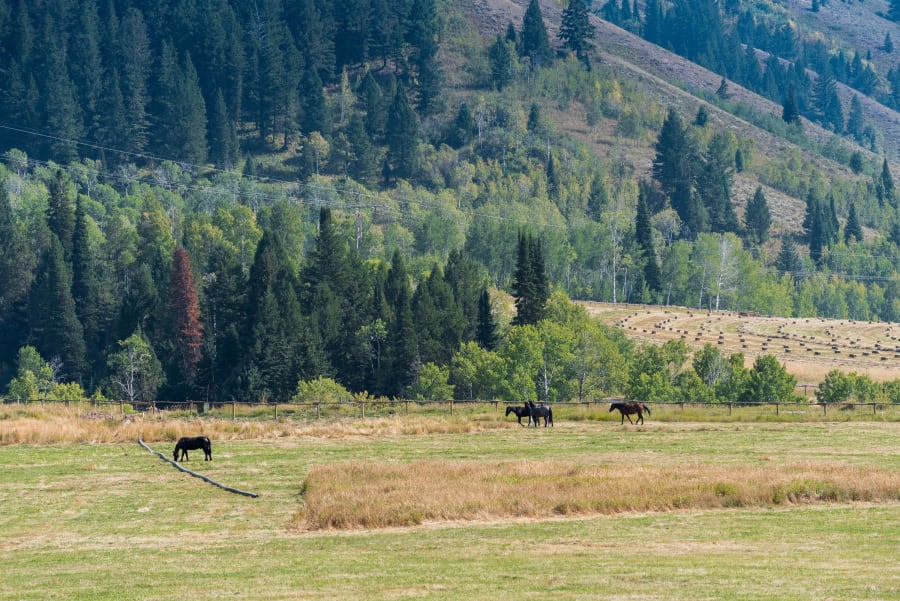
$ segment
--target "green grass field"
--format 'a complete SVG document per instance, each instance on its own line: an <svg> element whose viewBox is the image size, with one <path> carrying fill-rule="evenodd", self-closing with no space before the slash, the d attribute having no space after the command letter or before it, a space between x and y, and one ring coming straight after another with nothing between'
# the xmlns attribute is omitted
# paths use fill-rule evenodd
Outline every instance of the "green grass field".
<svg viewBox="0 0 900 601"><path fill-rule="evenodd" d="M500 425L493 431L399 434L393 429L338 436L269 436L246 440L213 440L214 462L204 463L198 451L187 465L222 483L260 494L256 500L228 493L180 472L134 443L1 446L0 456L0 599L142 599L203 599L639 599L832 600L900 599L900 497L877 503L800 503L708 510L698 509L559 517L520 517L430 521L412 527L339 530L305 530L295 523L305 504L301 491L310 469L320 466L453 462L528 463L547 469L555 465L616 466L624 472L681 465L731 467L739 478L741 470L794 465L866 467L900 475L900 424L893 422L803 423L654 423L637 428L606 422L561 422L553 429L528 430ZM156 440L150 446L168 454L173 444ZM384 499L374 493L364 501L377 506Z"/></svg>

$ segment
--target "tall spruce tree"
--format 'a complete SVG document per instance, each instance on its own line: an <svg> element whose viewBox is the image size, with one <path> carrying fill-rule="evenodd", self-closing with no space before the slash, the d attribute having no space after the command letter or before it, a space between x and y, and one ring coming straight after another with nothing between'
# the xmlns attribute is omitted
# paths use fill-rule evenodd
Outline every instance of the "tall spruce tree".
<svg viewBox="0 0 900 601"><path fill-rule="evenodd" d="M513 294L515 298L516 315L513 319L513 325L534 325L544 318L546 310L546 303L549 298L549 288L546 276L542 247L539 239L529 234L519 233L516 267L513 286Z"/></svg>
<svg viewBox="0 0 900 601"><path fill-rule="evenodd" d="M753 243L759 245L764 243L768 240L771 223L771 215L766 198L761 187L758 186L752 197L748 200L746 209L745 218L746 228L748 236Z"/></svg>
<svg viewBox="0 0 900 601"><path fill-rule="evenodd" d="M796 89L793 82L791 82L788 91L783 100L782 107L782 120L789 124L800 124L800 114L797 99Z"/></svg>
<svg viewBox="0 0 900 601"><path fill-rule="evenodd" d="M541 66L551 59L551 51L549 39L538 0L530 0L523 17L523 26L521 36L520 54L530 58L533 66Z"/></svg>
<svg viewBox="0 0 900 601"><path fill-rule="evenodd" d="M392 179L414 179L418 173L420 158L418 143L418 122L415 114L409 104L406 92L403 86L398 84L396 92L389 111L390 117L386 126L386 140L388 145L387 160L387 171Z"/></svg>
<svg viewBox="0 0 900 601"><path fill-rule="evenodd" d="M561 23L559 31L559 38L565 47L574 52L578 58L590 68L589 53L593 46L592 40L595 34L593 26L589 23L588 3L584 0L569 0L567 7L563 10Z"/></svg>
<svg viewBox="0 0 900 601"><path fill-rule="evenodd" d="M58 239L62 247L65 261L71 261L72 247L75 226L75 210L69 195L69 183L62 169L57 169L49 184L50 194L47 210L47 223L50 230Z"/></svg>
<svg viewBox="0 0 900 601"><path fill-rule="evenodd" d="M88 358L92 361L98 357L104 342L103 337L104 325L101 321L101 314L99 282L95 270L95 262L89 239L88 220L83 204L80 199L76 203L72 258L72 294L78 318L83 327Z"/></svg>
<svg viewBox="0 0 900 601"><path fill-rule="evenodd" d="M850 243L851 239L855 239L858 243L863 241L863 233L861 225L858 218L855 204L852 200L849 204L847 221L845 226L844 235L844 240L846 244Z"/></svg>
<svg viewBox="0 0 900 601"><path fill-rule="evenodd" d="M58 237L52 234L50 244L39 267L30 295L29 312L30 340L42 356L52 359L59 358L59 375L66 380L80 382L86 368L86 351L83 328L77 317L74 300L71 293L72 276L63 254L63 249Z"/></svg>
<svg viewBox="0 0 900 601"><path fill-rule="evenodd" d="M658 293L661 289L661 275L653 241L653 231L645 194L641 193L638 197L638 201L635 220L635 237L642 254L643 264L644 281L650 293Z"/></svg>
<svg viewBox="0 0 900 601"><path fill-rule="evenodd" d="M475 341L478 345L486 350L491 351L497 347L498 343L497 323L493 313L491 302L490 294L487 288L484 289L479 297L478 308L478 319L476 331Z"/></svg>
<svg viewBox="0 0 900 601"><path fill-rule="evenodd" d="M789 234L784 234L781 239L781 247L775 263L777 269L782 273L795 275L795 277L801 275L803 270L803 262L796 247L793 237Z"/></svg>
<svg viewBox="0 0 900 601"><path fill-rule="evenodd" d="M498 34L494 42L490 47L488 53L491 72L491 83L498 91L503 89L512 79L512 52L510 49L510 43Z"/></svg>

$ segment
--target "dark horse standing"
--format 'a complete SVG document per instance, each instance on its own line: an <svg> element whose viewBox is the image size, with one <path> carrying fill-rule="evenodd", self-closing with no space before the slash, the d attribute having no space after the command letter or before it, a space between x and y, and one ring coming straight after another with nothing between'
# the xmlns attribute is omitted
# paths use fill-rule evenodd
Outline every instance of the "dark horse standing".
<svg viewBox="0 0 900 601"><path fill-rule="evenodd" d="M526 403L530 411L530 418L535 427L538 427L540 418L544 418L544 427L547 427L548 425L553 426L553 421L552 408L544 405L536 406L531 400Z"/></svg>
<svg viewBox="0 0 900 601"><path fill-rule="evenodd" d="M643 424L643 414L644 410L649 416L651 413L649 407L641 403L630 401L626 402L613 402L610 406L609 412L616 410L620 411L622 417L621 424L624 424L624 419L627 417L630 423L634 424L631 419L630 414L638 414L638 423Z"/></svg>
<svg viewBox="0 0 900 601"><path fill-rule="evenodd" d="M211 443L208 437L201 436L199 437L183 437L178 440L173 453L175 461L179 461L179 451L181 451L181 460L189 460L187 451L192 450L203 449L205 456L205 460L212 460Z"/></svg>
<svg viewBox="0 0 900 601"><path fill-rule="evenodd" d="M529 417L528 426L531 422L531 415L529 406L527 404L523 407L517 406L506 406L506 416L509 416L511 413L517 416L519 425L522 426L521 421L522 417Z"/></svg>

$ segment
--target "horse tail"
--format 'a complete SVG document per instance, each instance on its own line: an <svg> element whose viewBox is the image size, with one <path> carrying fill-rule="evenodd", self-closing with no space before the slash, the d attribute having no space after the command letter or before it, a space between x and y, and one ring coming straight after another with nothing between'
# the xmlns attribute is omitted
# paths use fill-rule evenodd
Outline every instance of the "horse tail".
<svg viewBox="0 0 900 601"><path fill-rule="evenodd" d="M553 424L553 416L552 407L549 407L548 405L548 412L549 422L552 426Z"/></svg>
<svg viewBox="0 0 900 601"><path fill-rule="evenodd" d="M646 411L648 415L651 415L651 411L649 407L647 405L643 404L642 405L642 409Z"/></svg>

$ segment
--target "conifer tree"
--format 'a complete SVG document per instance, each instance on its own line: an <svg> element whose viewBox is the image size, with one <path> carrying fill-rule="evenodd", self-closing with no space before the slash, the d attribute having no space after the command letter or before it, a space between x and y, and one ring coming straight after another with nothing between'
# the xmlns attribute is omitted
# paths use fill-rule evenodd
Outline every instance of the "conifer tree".
<svg viewBox="0 0 900 601"><path fill-rule="evenodd" d="M50 191L50 196L47 209L47 223L50 230L58 239L62 247L65 261L71 261L73 239L75 227L75 210L69 196L69 183L61 169L57 169L49 185Z"/></svg>
<svg viewBox="0 0 900 601"><path fill-rule="evenodd" d="M347 127L347 137L352 153L348 166L348 174L355 180L365 185L369 185L375 180L377 173L377 152L366 130L363 119L358 113L354 113L351 117Z"/></svg>
<svg viewBox="0 0 900 601"><path fill-rule="evenodd" d="M649 210L647 206L645 193L639 193L635 221L635 237L643 255L644 264L643 269L645 282L649 290L653 293L659 292L661 288L661 275L653 241L653 233Z"/></svg>
<svg viewBox="0 0 900 601"><path fill-rule="evenodd" d="M491 71L491 80L492 84L498 91L503 89L512 79L512 53L509 46L509 42L498 34L494 42L490 47L488 52Z"/></svg>
<svg viewBox="0 0 900 601"><path fill-rule="evenodd" d="M475 342L484 349L490 351L496 349L498 342L497 326L495 318L493 314L490 296L488 289L484 289L479 297L478 310L478 319L476 331Z"/></svg>
<svg viewBox="0 0 900 601"><path fill-rule="evenodd" d="M371 72L367 72L358 86L357 95L360 100L365 116L364 121L367 133L373 141L379 140L384 134L387 117L387 108L382 88L374 78Z"/></svg>
<svg viewBox="0 0 900 601"><path fill-rule="evenodd" d="M395 178L411 180L415 178L418 172L419 165L418 132L418 124L416 116L409 105L405 89L399 84L389 111L390 117L386 127L386 138L388 146L387 165L391 178Z"/></svg>
<svg viewBox="0 0 900 601"><path fill-rule="evenodd" d="M781 247L776 262L777 269L782 273L797 275L801 274L803 270L803 262L797 250L793 237L789 234L785 234L781 240Z"/></svg>
<svg viewBox="0 0 900 601"><path fill-rule="evenodd" d="M748 200L747 204L745 217L746 227L750 240L757 245L765 243L768 239L769 235L769 229L771 225L771 217L766 198L761 187L758 186L753 196Z"/></svg>
<svg viewBox="0 0 900 601"><path fill-rule="evenodd" d="M60 373L67 381L80 381L85 372L86 364L86 352L83 329L76 313L74 300L71 293L72 277L69 268L64 259L62 245L56 236L52 234L49 248L46 252L40 265L30 295L29 317L31 341L41 355L50 358L59 357Z"/></svg>
<svg viewBox="0 0 900 601"><path fill-rule="evenodd" d="M97 357L102 347L104 327L101 323L99 289L99 285L94 268L94 259L89 239L87 217L81 200L76 203L74 234L73 232L72 270L73 279L72 293L77 315L83 327L87 353L91 360Z"/></svg>
<svg viewBox="0 0 900 601"><path fill-rule="evenodd" d="M195 393L199 365L202 357L203 337L203 329L200 319L199 300L188 253L184 248L179 246L174 250L172 270L169 285L169 297L170 333L168 339L172 345L172 351L169 360L169 384L175 396L182 398L189 398Z"/></svg>
<svg viewBox="0 0 900 601"><path fill-rule="evenodd" d="M667 194L672 194L679 184L688 189L692 188L700 162L695 141L691 137L683 122L675 109L670 107L655 146L656 152L652 167L654 177L659 183L662 190Z"/></svg>
<svg viewBox="0 0 900 601"><path fill-rule="evenodd" d="M546 303L549 298L549 289L546 277L544 261L540 240L529 234L520 233L519 237L516 266L513 287L513 294L515 298L516 314L513 320L513 325L533 325L543 319L546 309Z"/></svg>
<svg viewBox="0 0 900 601"><path fill-rule="evenodd" d="M858 243L863 241L863 232L856 211L855 204L852 200L849 204L847 221L845 226L844 237L845 244L850 244L851 239L855 239Z"/></svg>
<svg viewBox="0 0 900 601"><path fill-rule="evenodd" d="M790 82L789 89L787 94L784 98L782 106L782 120L789 124L800 124L800 115L797 100L795 87L793 82Z"/></svg>
<svg viewBox="0 0 900 601"><path fill-rule="evenodd" d="M886 201L889 205L894 206L896 201L895 196L893 179L888 164L886 157L883 161L881 173L876 179L875 185L876 193L880 205L884 205Z"/></svg>
<svg viewBox="0 0 900 601"><path fill-rule="evenodd" d="M531 0L523 16L523 27L521 35L521 42L520 53L530 58L533 66L542 65L551 59L551 50L547 32L538 0Z"/></svg>
<svg viewBox="0 0 900 601"><path fill-rule="evenodd" d="M567 6L563 11L559 33L559 37L565 47L574 52L579 60L590 68L588 53L593 48L592 40L595 34L593 26L589 23L588 6L585 0L570 0Z"/></svg>
<svg viewBox="0 0 900 601"><path fill-rule="evenodd" d="M301 122L301 132L307 136L312 132L317 131L326 136L331 132L331 123L328 112L322 81L316 69L311 65L307 65L300 86L300 97L302 117Z"/></svg>

